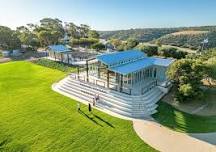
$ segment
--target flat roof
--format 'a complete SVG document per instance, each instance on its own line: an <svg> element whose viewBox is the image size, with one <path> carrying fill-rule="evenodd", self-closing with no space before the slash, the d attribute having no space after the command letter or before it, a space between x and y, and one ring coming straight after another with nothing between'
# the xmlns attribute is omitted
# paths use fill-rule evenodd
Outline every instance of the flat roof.
<svg viewBox="0 0 216 152"><path fill-rule="evenodd" d="M154 57L145 57L147 58L140 59L136 61L125 64L124 64L114 67L108 68L112 71L120 74L126 75L134 72L139 71L143 69L154 65L159 66L168 67L173 61L174 63L174 59L166 59Z"/></svg>
<svg viewBox="0 0 216 152"><path fill-rule="evenodd" d="M122 61L126 61L136 59L141 58L146 56L145 53L142 52L137 50L128 50L126 51L118 52L108 53L100 55L99 55L95 58L97 59L101 62L107 65L111 65L116 64Z"/></svg>

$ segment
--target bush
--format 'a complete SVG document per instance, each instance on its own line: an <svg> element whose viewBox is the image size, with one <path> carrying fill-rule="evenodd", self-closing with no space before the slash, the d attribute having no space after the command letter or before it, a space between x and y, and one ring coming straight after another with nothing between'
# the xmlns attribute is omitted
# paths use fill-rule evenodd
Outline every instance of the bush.
<svg viewBox="0 0 216 152"><path fill-rule="evenodd" d="M98 39L90 38L81 38L79 39L72 39L70 40L70 44L71 46L75 45L88 46L88 47L94 44L99 42L99 40Z"/></svg>
<svg viewBox="0 0 216 152"><path fill-rule="evenodd" d="M106 48L104 44L100 43L96 43L92 45L91 46L92 49L100 50L104 50Z"/></svg>
<svg viewBox="0 0 216 152"><path fill-rule="evenodd" d="M164 47L160 49L159 50L159 54L162 56L166 57L170 57L174 58L179 59L185 58L188 53L180 50L175 49L177 48L169 47Z"/></svg>
<svg viewBox="0 0 216 152"><path fill-rule="evenodd" d="M137 48L139 49L145 53L149 56L158 55L158 46L148 45L141 45Z"/></svg>
<svg viewBox="0 0 216 152"><path fill-rule="evenodd" d="M59 70L65 72L71 72L75 71L75 67L73 66L68 65L63 63L58 62L49 60L47 59L41 59L33 61L33 63L43 66L50 68Z"/></svg>
<svg viewBox="0 0 216 152"><path fill-rule="evenodd" d="M180 59L182 60L178 60L171 65L168 69L167 74L169 79L173 81L175 85L178 89L176 96L179 101L188 101L188 99L195 98L201 98L203 95L202 91L200 89L201 84L201 80L205 77L206 70L205 65L201 62L196 60L188 59Z"/></svg>

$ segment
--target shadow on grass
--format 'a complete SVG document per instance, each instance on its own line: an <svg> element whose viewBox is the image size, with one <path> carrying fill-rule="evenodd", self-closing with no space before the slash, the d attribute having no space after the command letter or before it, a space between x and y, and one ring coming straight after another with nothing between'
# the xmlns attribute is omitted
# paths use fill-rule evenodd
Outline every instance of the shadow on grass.
<svg viewBox="0 0 216 152"><path fill-rule="evenodd" d="M97 125L101 126L102 127L104 126L100 124L96 121L96 119L95 121L93 117L91 117L87 114L81 110L78 111L78 112L90 120Z"/></svg>
<svg viewBox="0 0 216 152"><path fill-rule="evenodd" d="M109 126L113 128L115 128L112 124L98 116L94 114L93 113L94 117L95 117Z"/></svg>
<svg viewBox="0 0 216 152"><path fill-rule="evenodd" d="M102 125L95 120L94 118L98 119L99 120L104 123L110 127L115 128L112 124L107 121L103 119L99 116L95 114L91 113L91 114L93 117L90 116L83 111L81 110L78 111L78 112L90 120L97 125L101 126L102 127L104 126Z"/></svg>

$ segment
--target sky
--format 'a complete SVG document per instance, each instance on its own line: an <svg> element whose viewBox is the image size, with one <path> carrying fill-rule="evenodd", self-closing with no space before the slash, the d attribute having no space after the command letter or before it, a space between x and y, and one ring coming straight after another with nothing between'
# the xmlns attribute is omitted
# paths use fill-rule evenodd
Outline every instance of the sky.
<svg viewBox="0 0 216 152"><path fill-rule="evenodd" d="M87 24L96 30L113 30L137 28L153 28L170 27L193 26L212 25L216 25L216 0L0 0L0 25L8 26L14 29L18 26L25 25L28 23L39 23L39 20L45 17L59 18L64 22L72 22L76 24Z"/></svg>

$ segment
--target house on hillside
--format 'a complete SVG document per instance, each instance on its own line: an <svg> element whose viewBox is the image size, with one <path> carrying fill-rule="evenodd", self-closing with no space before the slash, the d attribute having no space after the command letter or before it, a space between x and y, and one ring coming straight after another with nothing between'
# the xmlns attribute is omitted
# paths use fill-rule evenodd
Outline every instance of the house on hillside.
<svg viewBox="0 0 216 152"><path fill-rule="evenodd" d="M94 58L87 60L85 68L79 68L77 72L70 75L69 77L65 78L64 83L59 82L56 86L55 90L63 94L67 94L73 98L74 97L79 98L81 101L84 100L91 103L94 98L95 94L100 94L100 100L97 105L102 108L102 112L105 109L116 114L123 116L135 118L147 117L154 113L156 113L157 103L169 90L171 84L169 80L166 75L167 68L174 62L174 59L167 58L167 59L156 57L147 57L145 53L137 50L128 50L128 51L109 53L99 55Z"/></svg>

